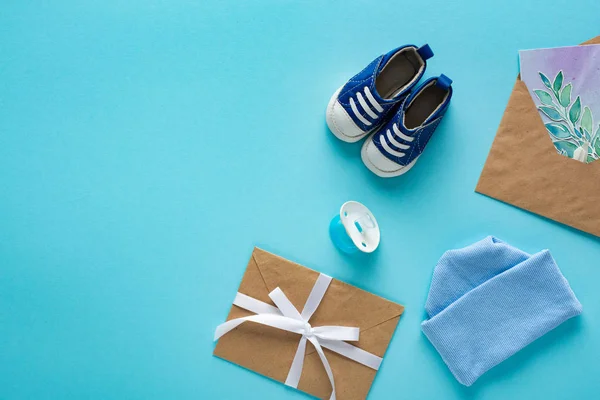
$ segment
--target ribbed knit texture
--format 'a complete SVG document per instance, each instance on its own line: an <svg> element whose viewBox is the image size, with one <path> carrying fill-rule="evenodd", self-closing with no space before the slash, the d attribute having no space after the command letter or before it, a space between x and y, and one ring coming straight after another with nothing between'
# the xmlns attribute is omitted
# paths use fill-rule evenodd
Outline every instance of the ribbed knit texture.
<svg viewBox="0 0 600 400"><path fill-rule="evenodd" d="M469 387L484 373L568 319L581 313L582 307L547 249L531 256L491 236L463 249L447 251L439 261L435 269L426 305L428 319L422 323L422 329L458 381Z"/></svg>

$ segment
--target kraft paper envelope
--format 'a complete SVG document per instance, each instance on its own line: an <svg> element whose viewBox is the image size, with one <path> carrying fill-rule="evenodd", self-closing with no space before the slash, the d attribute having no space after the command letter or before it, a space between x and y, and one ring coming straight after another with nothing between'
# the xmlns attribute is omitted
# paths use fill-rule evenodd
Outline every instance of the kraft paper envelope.
<svg viewBox="0 0 600 400"><path fill-rule="evenodd" d="M512 93L475 191L600 237L600 160L586 164L558 154L549 136L536 107L525 84L518 78ZM600 44L600 36L583 44Z"/></svg>
<svg viewBox="0 0 600 400"><path fill-rule="evenodd" d="M333 279L320 304L310 321L313 326L334 325L360 327L360 341L350 343L377 356L383 357L405 307L340 281ZM219 339L214 355L281 382L285 381L299 342L300 335L251 322L246 322ZM320 273L255 247L238 291L272 305L268 293L279 287L297 309L301 310ZM338 400L354 400L366 398L377 371L324 348L325 353L333 372ZM329 398L332 389L325 370L312 344L308 343L304 364L298 389L320 398ZM234 305L231 309L227 320L248 316L253 314Z"/></svg>

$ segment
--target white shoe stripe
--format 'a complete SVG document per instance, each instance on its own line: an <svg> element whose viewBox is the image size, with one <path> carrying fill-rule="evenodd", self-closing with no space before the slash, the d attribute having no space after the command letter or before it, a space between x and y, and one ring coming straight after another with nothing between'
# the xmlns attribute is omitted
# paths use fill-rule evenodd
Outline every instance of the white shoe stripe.
<svg viewBox="0 0 600 400"><path fill-rule="evenodd" d="M356 106L355 102L353 98L350 98L350 102L351 108L353 112L357 118L359 120L364 124L368 126L372 125L372 123L363 117L359 112Z"/></svg>
<svg viewBox="0 0 600 400"><path fill-rule="evenodd" d="M380 137L380 142L385 151L392 155L400 158L404 156L406 154L404 153L395 151L390 147L389 146L386 141L384 136L382 134Z"/></svg>
<svg viewBox="0 0 600 400"><path fill-rule="evenodd" d="M393 127L394 132L397 136L406 141L411 142L414 140L414 137L410 137L404 134L397 128L396 124L394 124Z"/></svg>
<svg viewBox="0 0 600 400"><path fill-rule="evenodd" d="M397 141L393 136L390 130L388 129L386 133L388 141L393 145L401 149L402 150L406 150L410 148L410 146L403 144Z"/></svg>
<svg viewBox="0 0 600 400"><path fill-rule="evenodd" d="M378 115L374 112L371 109L360 92L357 92L357 97L360 104L369 116L374 120L378 118Z"/></svg>
<svg viewBox="0 0 600 400"><path fill-rule="evenodd" d="M383 112L384 110L374 97L370 91L371 90L367 87L365 87L364 90L365 94L372 105L379 113Z"/></svg>

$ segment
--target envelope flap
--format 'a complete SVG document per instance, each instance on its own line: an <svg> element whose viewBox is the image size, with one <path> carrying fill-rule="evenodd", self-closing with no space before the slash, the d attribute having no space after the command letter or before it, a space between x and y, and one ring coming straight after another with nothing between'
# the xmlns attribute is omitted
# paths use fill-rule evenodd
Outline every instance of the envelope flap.
<svg viewBox="0 0 600 400"><path fill-rule="evenodd" d="M261 301L274 305L268 295L270 291L267 286L261 274L257 263L254 257L251 257L238 291Z"/></svg>
<svg viewBox="0 0 600 400"><path fill-rule="evenodd" d="M241 293L274 306L274 304L268 296L270 291L267 288L254 257L250 257L248 264L238 290ZM238 307L232 306L230 312L226 320L252 315L253 313Z"/></svg>
<svg viewBox="0 0 600 400"><path fill-rule="evenodd" d="M319 307L309 322L314 326L333 325L359 327L363 331L384 323L401 315L405 307L335 279L333 279ZM269 292L279 286L298 310L301 311L312 288L318 277L319 273L273 254L257 248L253 255Z"/></svg>
<svg viewBox="0 0 600 400"><path fill-rule="evenodd" d="M387 322L398 318L403 313L404 309L402 305L395 303L346 283L334 279L331 284L321 304L310 321L313 326L328 325L334 325L360 327L361 339L365 332ZM379 349L373 347L361 340L357 346L383 357L383 353L378 354ZM384 353L392 333L388 336L384 335L385 339L379 338L387 345L382 349Z"/></svg>
<svg viewBox="0 0 600 400"><path fill-rule="evenodd" d="M306 301L319 275L319 273L276 255L268 252L259 248L255 248L253 252L252 256L259 270L268 293L278 287L282 290L295 307L301 312Z"/></svg>

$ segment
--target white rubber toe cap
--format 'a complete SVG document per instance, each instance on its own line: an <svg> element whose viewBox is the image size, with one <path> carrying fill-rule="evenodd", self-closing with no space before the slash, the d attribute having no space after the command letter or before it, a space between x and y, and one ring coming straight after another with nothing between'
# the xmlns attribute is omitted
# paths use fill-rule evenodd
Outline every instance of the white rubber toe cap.
<svg viewBox="0 0 600 400"><path fill-rule="evenodd" d="M412 162L405 166L396 163L385 157L373 142L372 137L370 137L364 144L361 151L361 157L366 167L375 174L381 177L393 177L401 175L407 172L414 164L417 161L418 157L413 160Z"/></svg>
<svg viewBox="0 0 600 400"><path fill-rule="evenodd" d="M346 142L355 142L360 140L370 133L366 132L356 125L352 119L338 101L338 95L340 90L337 90L332 97L327 108L326 118L327 124L332 133L339 139Z"/></svg>

